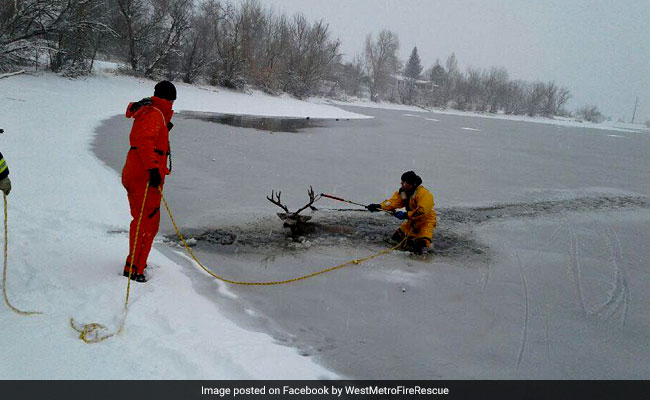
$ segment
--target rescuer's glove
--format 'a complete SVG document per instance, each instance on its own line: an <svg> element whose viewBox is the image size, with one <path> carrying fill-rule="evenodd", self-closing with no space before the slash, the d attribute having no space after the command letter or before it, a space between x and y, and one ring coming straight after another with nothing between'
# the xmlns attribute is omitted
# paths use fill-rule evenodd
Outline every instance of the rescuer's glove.
<svg viewBox="0 0 650 400"><path fill-rule="evenodd" d="M401 220L408 219L408 213L403 211L398 211L393 213L393 215L397 218Z"/></svg>
<svg viewBox="0 0 650 400"><path fill-rule="evenodd" d="M172 122L168 122L170 123L167 123L167 127L168 131L171 131L174 125Z"/></svg>
<svg viewBox="0 0 650 400"><path fill-rule="evenodd" d="M162 178L158 169L159 168L153 168L148 170L150 175L149 183L150 187L157 188L161 183Z"/></svg>
<svg viewBox="0 0 650 400"><path fill-rule="evenodd" d="M372 212L377 212L381 210L381 205L379 204L374 204L374 203L366 206L366 209Z"/></svg>
<svg viewBox="0 0 650 400"><path fill-rule="evenodd" d="M5 195L9 195L9 194L11 190L11 182L8 176L1 180L0 181L0 191L4 192Z"/></svg>

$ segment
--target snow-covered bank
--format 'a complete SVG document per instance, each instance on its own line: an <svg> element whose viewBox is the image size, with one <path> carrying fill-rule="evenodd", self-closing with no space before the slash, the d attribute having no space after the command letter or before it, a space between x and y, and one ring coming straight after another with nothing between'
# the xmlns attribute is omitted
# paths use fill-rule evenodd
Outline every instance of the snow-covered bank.
<svg viewBox="0 0 650 400"><path fill-rule="evenodd" d="M145 285L132 284L129 312L123 334L99 344L86 346L68 325L70 316L81 323L100 322L114 332L119 324L127 282L120 274L127 250L127 236L110 232L127 229L129 220L127 200L118 175L95 158L89 148L96 127L102 120L123 112L128 101L151 95L155 82L135 78L110 75L71 80L48 74L33 75L25 74L0 80L0 125L6 132L0 139L0 147L9 165L14 188L8 199L9 234L8 297L19 309L43 311L41 316L24 317L16 315L5 306L0 307L0 325L3 331L0 341L0 379L7 379L301 379L332 378L336 376L289 348L277 344L267 335L244 330L220 314L217 295L213 301L197 294L183 268L154 250L150 259L154 279ZM326 106L264 96L205 90L180 84L176 109L272 115L353 118L362 116ZM114 132L125 136L129 132Z"/></svg>
<svg viewBox="0 0 650 400"><path fill-rule="evenodd" d="M303 117L335 119L360 119L371 118L364 115L345 111L329 105L316 104L298 100L286 95L278 97L269 95L256 91L249 93L242 93L209 86L198 86L175 83L179 91L186 89L191 90L191 95L184 99L180 98L176 101L175 108L179 110L188 110L204 112L216 112L224 114L241 114L261 116Z"/></svg>
<svg viewBox="0 0 650 400"><path fill-rule="evenodd" d="M537 123L564 126L597 129L613 130L627 132L641 132L650 133L650 129L642 124L634 124L621 122L607 121L600 123L594 123L587 121L579 121L573 118L563 117L546 118L542 117L531 117L523 115L508 115L500 113L496 114L472 112L449 109L441 109L435 108L428 110L419 107L390 103L373 103L368 100L364 101L343 101L320 98L313 98L309 101L319 104L326 104L372 108L387 109L427 113L452 115L467 116L473 117Z"/></svg>

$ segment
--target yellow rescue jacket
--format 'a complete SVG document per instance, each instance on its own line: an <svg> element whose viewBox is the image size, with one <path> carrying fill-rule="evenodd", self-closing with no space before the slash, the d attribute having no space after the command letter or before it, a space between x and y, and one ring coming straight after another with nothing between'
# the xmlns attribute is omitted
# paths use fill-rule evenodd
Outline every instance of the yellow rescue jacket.
<svg viewBox="0 0 650 400"><path fill-rule="evenodd" d="M386 200L381 203L381 209L388 211L392 211L401 208L406 208L408 215L408 220L403 223L400 228L406 235L416 239L421 238L425 238L432 242L433 236L433 232L436 225L436 214L434 210L434 199L432 194L424 186L418 186L415 191L410 197L404 192L396 191L391 198Z"/></svg>

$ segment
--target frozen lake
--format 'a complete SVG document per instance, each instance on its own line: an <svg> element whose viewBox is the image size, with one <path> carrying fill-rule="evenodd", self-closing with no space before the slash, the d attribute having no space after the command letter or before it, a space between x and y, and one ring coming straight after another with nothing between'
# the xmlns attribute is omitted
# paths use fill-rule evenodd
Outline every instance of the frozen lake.
<svg viewBox="0 0 650 400"><path fill-rule="evenodd" d="M387 246L382 240L400 224L392 216L326 209L348 208L346 204L320 199L312 219L319 229L300 244L288 239L275 213L281 210L264 199L273 189L282 191L282 199L292 212L306 203L308 187L363 203L380 202L397 188L402 171L416 170L435 197L439 220L434 239L435 253L422 259L399 252L291 285L263 287L229 286L225 290L187 261L181 261L198 291L215 300L237 321L251 329L262 330L336 372L350 378L387 379L647 379L650 374L650 268L650 230L650 135L461 116L349 107L352 111L376 117L370 120L324 121L289 133L219 124L182 112L174 117L172 136L173 170L164 191L182 231L197 239L196 254L217 273L228 278L255 281L283 280L377 252ZM117 115L100 126L93 148L100 159L120 173L128 147L129 120ZM168 256L181 260L176 247L157 244ZM168 218L162 217L162 233L172 234Z"/></svg>

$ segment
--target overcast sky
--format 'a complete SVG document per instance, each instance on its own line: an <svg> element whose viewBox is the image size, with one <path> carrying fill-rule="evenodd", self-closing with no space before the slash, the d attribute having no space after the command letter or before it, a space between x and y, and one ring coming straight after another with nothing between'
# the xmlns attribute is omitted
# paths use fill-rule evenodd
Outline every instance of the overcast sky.
<svg viewBox="0 0 650 400"><path fill-rule="evenodd" d="M504 66L512 79L555 81L559 85L568 87L573 96L568 107L573 110L588 103L597 105L606 116L631 120L636 95L640 99L635 122L650 120L650 0L475 0L259 0L261 4L291 14L302 11L310 20L323 19L329 23L333 35L342 40L342 51L348 59L362 51L365 37L368 33L375 35L383 29L390 29L399 35L401 59L407 59L413 47L417 46L424 68L432 66L438 57L442 64L451 52L455 52L461 69L471 66L485 68L492 66Z"/></svg>

